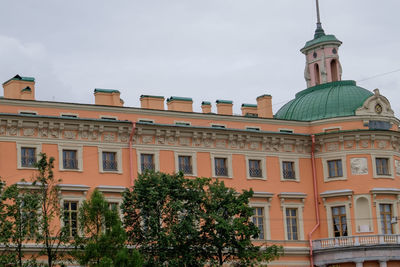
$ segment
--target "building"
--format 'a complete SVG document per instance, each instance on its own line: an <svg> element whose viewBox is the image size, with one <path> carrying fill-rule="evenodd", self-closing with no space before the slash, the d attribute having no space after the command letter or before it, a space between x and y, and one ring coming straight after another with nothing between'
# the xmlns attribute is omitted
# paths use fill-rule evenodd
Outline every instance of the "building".
<svg viewBox="0 0 400 267"><path fill-rule="evenodd" d="M295 98L286 104L273 116L272 97L264 94L256 98L256 104L241 104L242 116L232 115L233 102L228 100L216 100L217 113L211 113L211 102L202 101L202 113L194 113L191 98L173 96L166 99L162 96L141 95L141 108L124 107L118 90L94 89L95 104L84 104L40 101L35 99L35 79L18 75L3 83L4 97L0 99L0 163L1 175L10 184L31 178L34 170L33 165L41 151L56 158L55 176L62 179L62 205L70 215L76 213L80 203L97 187L112 204L121 202L121 192L132 184L138 173L148 169L170 173L182 171L189 177L200 176L218 178L238 190L251 188L256 192L250 204L255 208L254 221L261 231L259 243L281 244L286 254L268 266L316 266L345 267L400 266L400 232L398 219L400 196L400 147L399 120L395 117L388 100L376 89L372 92L360 87L353 81L342 81L339 54L340 41L333 35L326 35L318 21L314 37L300 50L306 57L305 77L308 88L297 93ZM77 230L70 221L71 234Z"/></svg>

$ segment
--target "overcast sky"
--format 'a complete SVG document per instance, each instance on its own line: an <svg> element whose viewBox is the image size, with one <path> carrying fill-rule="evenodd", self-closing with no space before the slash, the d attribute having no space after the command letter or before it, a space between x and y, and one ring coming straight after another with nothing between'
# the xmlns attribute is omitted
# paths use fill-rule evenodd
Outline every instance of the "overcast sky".
<svg viewBox="0 0 400 267"><path fill-rule="evenodd" d="M4 82L16 74L36 77L36 99L69 102L94 103L93 88L110 88L120 90L126 106L140 107L139 97L143 94L192 97L194 110L200 111L201 100L212 101L214 112L216 99L234 100L234 113L240 113L240 104L245 103L256 103L256 97L263 94L272 94L274 113L298 92L306 87L303 75L305 58L298 50L313 37L316 19L314 0L106 0L3 0L0 4L0 81ZM322 26L327 34L335 34L343 43L339 51L343 72L343 79L356 80L359 85L371 91L377 87L390 101L397 117L400 113L399 91L400 87L400 71L377 77L371 77L400 69L400 0L320 0Z"/></svg>

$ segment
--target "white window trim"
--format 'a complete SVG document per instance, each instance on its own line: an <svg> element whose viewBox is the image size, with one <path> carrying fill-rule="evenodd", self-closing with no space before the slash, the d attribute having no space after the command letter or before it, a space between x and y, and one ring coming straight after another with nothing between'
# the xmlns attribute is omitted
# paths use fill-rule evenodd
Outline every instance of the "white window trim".
<svg viewBox="0 0 400 267"><path fill-rule="evenodd" d="M328 182L342 180L347 180L347 169L346 156L344 155L340 155L342 156L335 156L323 157L322 160L323 164L324 182ZM342 177L334 177L330 178L329 175L329 170L328 161L330 161L331 160L341 160L342 164Z"/></svg>
<svg viewBox="0 0 400 267"><path fill-rule="evenodd" d="M60 203L61 207L60 206L61 211L60 222L61 227L65 227L63 215L64 213L64 202L69 201L71 201L78 202L77 211L77 232L80 236L83 234L80 229L79 220L79 210L83 203L86 199L86 192L83 193L85 194L79 195L61 195Z"/></svg>
<svg viewBox="0 0 400 267"><path fill-rule="evenodd" d="M107 203L111 203L110 202L114 203L118 203L118 207L117 211L119 216L121 220L122 223L123 218L123 214L121 208L122 202L123 204L123 199L118 197L111 197L104 195L104 192L103 194L104 198Z"/></svg>
<svg viewBox="0 0 400 267"><path fill-rule="evenodd" d="M232 159L232 154L218 153L211 153L211 161L212 173L212 177L219 178L233 178ZM226 158L226 162L228 171L228 175L226 176L217 176L215 173L215 158Z"/></svg>
<svg viewBox="0 0 400 267"><path fill-rule="evenodd" d="M393 167L393 156L386 154L373 154L375 155L371 155L372 159L373 178L383 178L394 179L394 171L395 171ZM388 165L389 175L378 175L376 171L376 158L387 158L388 160Z"/></svg>
<svg viewBox="0 0 400 267"><path fill-rule="evenodd" d="M355 229L356 233L373 233L374 231L374 226L373 219L371 218L367 218L369 219L368 224L369 222L369 231L367 232L363 232L357 227L359 218L358 220L357 215L358 215L357 210L359 208L357 204L357 200L360 198L366 198L368 202L369 214L372 214L371 205L371 199L370 195L366 194L362 194L360 195L356 195L353 197L353 201L355 218Z"/></svg>
<svg viewBox="0 0 400 267"><path fill-rule="evenodd" d="M250 207L255 208L259 207L264 209L264 239L254 239L255 241L260 240L270 240L271 238L270 226L269 217L269 204L264 202L250 202L249 205Z"/></svg>
<svg viewBox="0 0 400 267"><path fill-rule="evenodd" d="M391 204L392 206L392 218L395 217L399 218L398 217L398 204L397 206L398 200L385 198L381 198L383 199L375 199L376 207L376 213L378 232L379 234L383 234L381 228L382 227L380 215L380 204ZM399 223L397 223L393 225L393 234L399 234Z"/></svg>
<svg viewBox="0 0 400 267"><path fill-rule="evenodd" d="M136 150L137 156L137 165L138 170L137 170L139 174L142 174L141 167L141 154L152 154L153 156L155 170L156 172L160 171L159 152L159 150L142 149L138 149Z"/></svg>
<svg viewBox="0 0 400 267"><path fill-rule="evenodd" d="M179 172L179 156L191 156L192 164L192 174L183 174L186 176L197 176L197 154L196 152L180 151L179 150L174 152L175 160L175 171L176 173Z"/></svg>
<svg viewBox="0 0 400 267"><path fill-rule="evenodd" d="M346 219L348 235L346 236L351 236L352 234L352 226L351 213L350 211L351 201L349 200L345 201L342 201L326 202L325 205L328 223L327 222L328 228L328 233L330 238L334 238L333 222L332 211L332 207L345 206L346 214Z"/></svg>
<svg viewBox="0 0 400 267"><path fill-rule="evenodd" d="M297 158L291 158L281 157L283 158L279 158L280 169L281 181L290 182L300 182L299 163L299 159ZM283 162L285 161L289 161L294 162L295 168L295 179L285 179L283 173Z"/></svg>
<svg viewBox="0 0 400 267"><path fill-rule="evenodd" d="M17 155L17 169L35 169L37 168L33 166L31 167L23 167L21 164L21 151L22 147L35 148L36 152L36 157L37 161L40 160L40 154L42 151L42 145L41 143L23 142L18 142L16 143Z"/></svg>
<svg viewBox="0 0 400 267"><path fill-rule="evenodd" d="M121 149L115 149L115 147L101 146L99 146L98 149L99 168L99 172L102 173L117 173L122 174L123 170L122 161L122 153ZM103 152L112 152L116 153L117 169L118 170L104 170L103 167Z"/></svg>
<svg viewBox="0 0 400 267"><path fill-rule="evenodd" d="M282 206L283 215L284 223L284 228L285 240L292 241L300 241L305 240L304 235L304 229L303 214L304 204L302 203L295 203L285 202ZM288 208L293 208L297 209L297 214L298 226L297 224L298 230L298 239L296 240L289 240L288 237L287 226L286 213L286 209Z"/></svg>
<svg viewBox="0 0 400 267"><path fill-rule="evenodd" d="M59 170L62 171L81 172L83 172L83 146L81 145L60 144L59 144L58 146L59 158ZM77 152L78 169L64 169L63 164L63 150L76 150Z"/></svg>
<svg viewBox="0 0 400 267"><path fill-rule="evenodd" d="M267 180L267 176L266 161L266 157L263 157L258 155L254 155L248 154L249 155L245 155L246 165L246 175L247 179L256 180ZM262 176L260 177L251 177L249 171L249 160L260 160L261 162L261 166Z"/></svg>

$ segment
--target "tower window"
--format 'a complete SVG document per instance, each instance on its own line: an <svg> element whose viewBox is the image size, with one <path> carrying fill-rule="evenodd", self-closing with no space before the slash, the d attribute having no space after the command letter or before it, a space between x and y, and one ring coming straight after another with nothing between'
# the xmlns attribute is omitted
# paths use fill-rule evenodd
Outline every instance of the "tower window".
<svg viewBox="0 0 400 267"><path fill-rule="evenodd" d="M337 62L334 58L332 61L331 59L330 65L331 73L331 77L332 81L337 81L339 80L338 73L338 69L337 71L338 65L337 67Z"/></svg>
<svg viewBox="0 0 400 267"><path fill-rule="evenodd" d="M314 66L314 73L315 81L315 85L319 85L320 83L320 73L319 66L320 65L316 64Z"/></svg>

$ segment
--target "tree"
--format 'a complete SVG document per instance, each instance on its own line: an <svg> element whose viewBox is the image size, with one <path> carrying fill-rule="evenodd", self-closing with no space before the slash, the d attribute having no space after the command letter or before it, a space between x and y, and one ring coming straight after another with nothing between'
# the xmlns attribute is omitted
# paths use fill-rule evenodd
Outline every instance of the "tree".
<svg viewBox="0 0 400 267"><path fill-rule="evenodd" d="M187 179L180 173L173 175L156 172L147 172L138 176L131 191L125 191L122 207L124 214L124 221L128 236L129 243L137 246L146 261L146 266L204 266L205 263L221 265L227 262L250 266L262 261L267 262L278 256L280 247L274 246L269 247L265 250L253 244L252 239L258 236L258 229L250 220L254 210L249 206L249 200L254 193L250 190L239 194L234 190L225 186L223 182L216 181L212 183L210 178Z"/></svg>
<svg viewBox="0 0 400 267"><path fill-rule="evenodd" d="M141 257L136 251L126 249L126 234L124 230L117 210L110 209L108 203L102 194L98 190L94 190L91 196L90 200L84 201L79 210L79 226L83 237L76 237L75 241L75 250L72 254L74 258L78 260L79 264L87 266L142 266Z"/></svg>
<svg viewBox="0 0 400 267"><path fill-rule="evenodd" d="M203 266L200 256L203 249L200 238L199 226L201 213L201 203L204 192L203 188L206 183L207 179L198 179L190 180L184 178L182 173L171 175L158 172L146 172L138 177L132 190L125 191L122 207L124 215L124 221L128 236L128 240L131 245L136 246L145 259L145 266L161 266L166 264L169 266Z"/></svg>
<svg viewBox="0 0 400 267"><path fill-rule="evenodd" d="M275 245L267 247L264 251L262 247L254 245L252 239L258 237L259 231L257 227L252 223L250 219L253 214L253 208L249 206L249 201L253 194L252 190L245 190L241 193L237 193L234 189L226 187L224 182L216 180L208 185L205 198L202 204L204 209L202 220L201 236L205 251L203 257L213 264L222 265L227 262L235 264L239 266L253 266L262 262L268 262L278 257L282 249Z"/></svg>
<svg viewBox="0 0 400 267"><path fill-rule="evenodd" d="M29 263L26 258L24 260L24 246L27 241L34 240L38 232L38 220L39 200L35 191L20 188L16 183L6 188L2 196L2 201L4 201L3 211L1 216L3 220L2 225L5 229L2 229L2 232L10 243L6 247L8 251L8 261L15 263L18 266L26 265L22 262ZM30 260L35 261L34 256Z"/></svg>
<svg viewBox="0 0 400 267"><path fill-rule="evenodd" d="M16 255L11 244L12 230L11 232L12 226L12 222L8 220L7 211L7 204L6 199L4 195L4 192L6 185L5 181L0 180L0 246L4 248L0 252L0 266L7 265L5 264L12 263L16 264Z"/></svg>
<svg viewBox="0 0 400 267"><path fill-rule="evenodd" d="M60 264L60 260L64 256L63 251L61 248L71 240L65 228L59 225L59 220L61 217L61 211L59 189L57 185L61 180L56 180L53 173L54 164L54 160L53 156L48 159L45 153L40 153L40 160L35 165L39 171L33 184L37 189L37 195L39 200L40 206L39 229L40 235L37 236L37 243L43 244L43 249L40 254L47 256L47 263L48 267L52 267L56 264Z"/></svg>

